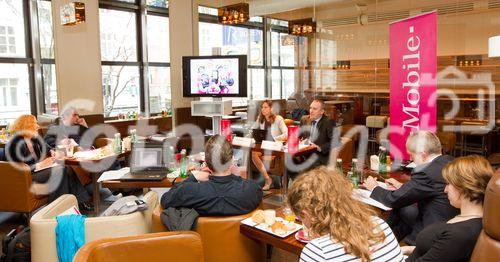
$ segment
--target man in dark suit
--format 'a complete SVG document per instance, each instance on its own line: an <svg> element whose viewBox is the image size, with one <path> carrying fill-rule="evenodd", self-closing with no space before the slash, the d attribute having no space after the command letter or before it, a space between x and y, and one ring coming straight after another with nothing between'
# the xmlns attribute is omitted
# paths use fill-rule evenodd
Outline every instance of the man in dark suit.
<svg viewBox="0 0 500 262"><path fill-rule="evenodd" d="M389 186L387 190L379 186L374 178L368 177L365 183L366 188L372 191L370 197L388 206L394 208L388 222L399 241L403 239L407 244L414 245L417 234L424 228L433 223L446 221L458 214L458 210L451 205L444 190L446 183L442 176L442 170L447 163L454 159L451 156L441 155L441 143L436 135L428 131L419 131L409 136L407 140L406 146L409 153L416 166L412 172L411 180L403 184L391 178L385 181Z"/></svg>
<svg viewBox="0 0 500 262"><path fill-rule="evenodd" d="M310 104L309 111L309 115L303 116L300 122L301 128L301 139L309 139L310 144L317 148L317 152L313 154L319 158L312 166L313 167L320 165L327 165L332 147L333 131L336 123L325 115L325 106L324 101L316 99Z"/></svg>

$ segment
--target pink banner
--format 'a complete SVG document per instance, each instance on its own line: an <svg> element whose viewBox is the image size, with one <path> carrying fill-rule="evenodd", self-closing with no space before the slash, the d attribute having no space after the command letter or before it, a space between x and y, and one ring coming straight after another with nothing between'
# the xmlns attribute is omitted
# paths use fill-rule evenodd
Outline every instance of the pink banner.
<svg viewBox="0 0 500 262"><path fill-rule="evenodd" d="M410 133L419 130L425 130L436 131L436 97L437 83L436 79L437 61L437 14L435 11L399 21L390 24L390 141L391 145L390 150L391 156L396 159L409 160L405 144Z"/></svg>

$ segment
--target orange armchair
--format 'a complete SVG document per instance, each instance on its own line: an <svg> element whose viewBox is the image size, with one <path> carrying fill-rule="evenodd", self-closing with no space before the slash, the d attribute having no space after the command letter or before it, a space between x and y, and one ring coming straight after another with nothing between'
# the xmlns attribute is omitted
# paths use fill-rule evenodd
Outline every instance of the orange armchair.
<svg viewBox="0 0 500 262"><path fill-rule="evenodd" d="M253 240L241 234L239 229L241 220L251 216L251 213L245 215L221 217L198 217L196 232L200 234L202 240L204 253L205 261L210 262L238 261L239 262L254 262L266 260L266 248L263 243ZM159 204L153 212L152 223L152 232L161 232L169 230L162 224L160 217L162 208Z"/></svg>
<svg viewBox="0 0 500 262"><path fill-rule="evenodd" d="M187 231L178 231L176 232L167 232L125 237L104 239L90 242L84 245L77 253L73 262L113 262L142 261L173 261L196 262L204 262L203 249L201 239L199 233Z"/></svg>
<svg viewBox="0 0 500 262"><path fill-rule="evenodd" d="M500 170L499 168L489 182L485 193L485 197L483 207L483 229L480 234L471 257L471 261L475 262L500 261L500 226L498 218L500 217L500 210L499 206L500 200Z"/></svg>
<svg viewBox="0 0 500 262"><path fill-rule="evenodd" d="M14 166L8 162L0 161L0 181L2 181L0 188L0 211L5 212L14 212L27 213L29 218L32 212L47 203L48 196L44 195L36 195L31 191L32 177L30 168L25 163L19 163Z"/></svg>

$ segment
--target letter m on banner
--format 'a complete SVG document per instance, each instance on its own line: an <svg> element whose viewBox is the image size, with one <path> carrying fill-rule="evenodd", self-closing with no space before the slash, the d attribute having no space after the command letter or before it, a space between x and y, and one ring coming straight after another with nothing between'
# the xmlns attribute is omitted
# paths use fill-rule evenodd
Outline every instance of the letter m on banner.
<svg viewBox="0 0 500 262"><path fill-rule="evenodd" d="M405 160L409 159L405 144L410 133L420 130L436 131L436 100L437 82L436 78L437 64L437 12L432 12L423 14L395 22L390 24L390 138L391 156L396 159Z"/></svg>

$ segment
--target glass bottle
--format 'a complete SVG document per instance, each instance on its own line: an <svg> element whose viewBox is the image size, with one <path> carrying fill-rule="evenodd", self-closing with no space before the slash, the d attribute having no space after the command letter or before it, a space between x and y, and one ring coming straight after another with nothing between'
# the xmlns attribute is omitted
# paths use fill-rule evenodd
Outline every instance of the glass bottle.
<svg viewBox="0 0 500 262"><path fill-rule="evenodd" d="M341 174L343 174L342 161L342 159L338 158L337 157L336 163L337 161L336 167L337 171Z"/></svg>
<svg viewBox="0 0 500 262"><path fill-rule="evenodd" d="M354 188L358 188L358 177L355 175L354 174L352 171L350 171L347 173L347 177L352 181Z"/></svg>
<svg viewBox="0 0 500 262"><path fill-rule="evenodd" d="M180 168L180 177L183 178L187 178L187 162L186 153L186 149L182 149L181 151Z"/></svg>
<svg viewBox="0 0 500 262"><path fill-rule="evenodd" d="M381 146L379 148L379 156L378 154L379 162L379 175L380 173L384 177L387 172L387 155L385 147Z"/></svg>
<svg viewBox="0 0 500 262"><path fill-rule="evenodd" d="M120 133L117 133L114 135L113 148L115 154L120 154L122 152L121 143L121 137Z"/></svg>
<svg viewBox="0 0 500 262"><path fill-rule="evenodd" d="M362 171L359 170L358 161L358 159L357 158L353 158L352 163L352 169L353 175L357 177L358 179L358 183L363 183L363 178Z"/></svg>

